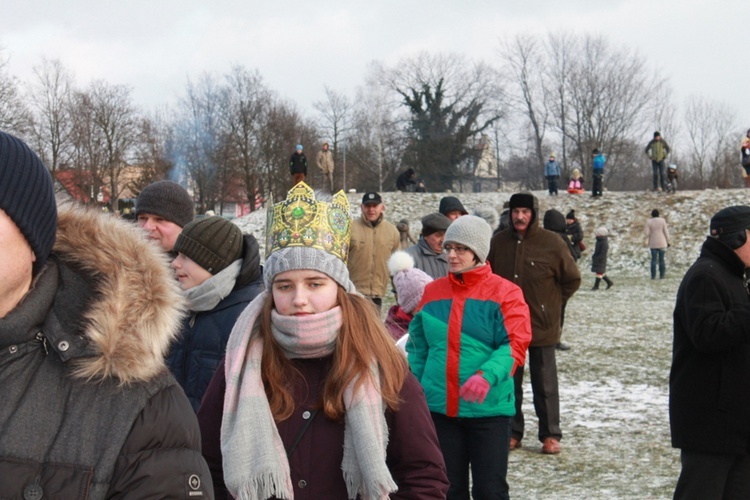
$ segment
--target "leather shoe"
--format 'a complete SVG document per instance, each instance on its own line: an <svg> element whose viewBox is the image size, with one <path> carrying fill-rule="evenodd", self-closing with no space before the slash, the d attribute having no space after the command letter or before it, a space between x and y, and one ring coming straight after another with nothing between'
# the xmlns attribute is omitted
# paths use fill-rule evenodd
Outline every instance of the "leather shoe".
<svg viewBox="0 0 750 500"><path fill-rule="evenodd" d="M568 345L561 342L556 345L556 349L562 351L567 351L571 349L572 348Z"/></svg>
<svg viewBox="0 0 750 500"><path fill-rule="evenodd" d="M509 448L511 451L516 449L520 449L522 447L521 440L513 437L511 437L510 440L510 444Z"/></svg>
<svg viewBox="0 0 750 500"><path fill-rule="evenodd" d="M547 454L551 455L555 454L559 454L561 450L560 444L558 439L552 438L545 438L543 442L542 451L543 454Z"/></svg>

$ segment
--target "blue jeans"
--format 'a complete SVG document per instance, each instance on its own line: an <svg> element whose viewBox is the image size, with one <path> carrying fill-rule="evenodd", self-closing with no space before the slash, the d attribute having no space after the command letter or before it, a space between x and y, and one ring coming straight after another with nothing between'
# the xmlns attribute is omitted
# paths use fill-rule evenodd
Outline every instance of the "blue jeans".
<svg viewBox="0 0 750 500"><path fill-rule="evenodd" d="M666 191L665 166L665 161L656 161L652 160L653 178L653 189L655 192L660 185L662 191Z"/></svg>
<svg viewBox="0 0 750 500"><path fill-rule="evenodd" d="M656 277L657 258L658 258L659 278L662 279L665 277L665 257L666 249L654 249L650 249L651 253L651 264L650 268L651 272L651 279L655 279Z"/></svg>
<svg viewBox="0 0 750 500"><path fill-rule="evenodd" d="M431 413L445 462L450 485L447 500L460 500L509 499L509 489L506 477L508 464L511 426L511 417L456 418L433 412ZM471 464L472 484L471 498L469 494L469 468Z"/></svg>

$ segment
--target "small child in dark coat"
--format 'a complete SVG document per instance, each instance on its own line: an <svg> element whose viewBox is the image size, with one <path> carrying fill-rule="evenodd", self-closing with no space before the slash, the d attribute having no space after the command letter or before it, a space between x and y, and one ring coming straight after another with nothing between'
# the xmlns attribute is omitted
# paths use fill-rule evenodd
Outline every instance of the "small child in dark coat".
<svg viewBox="0 0 750 500"><path fill-rule="evenodd" d="M606 271L608 248L608 229L604 225L595 230L596 243L594 253L592 257L592 264L591 271L596 273L595 283L591 290L598 290L601 281L604 280L607 285L607 290L613 286L613 282L606 276Z"/></svg>

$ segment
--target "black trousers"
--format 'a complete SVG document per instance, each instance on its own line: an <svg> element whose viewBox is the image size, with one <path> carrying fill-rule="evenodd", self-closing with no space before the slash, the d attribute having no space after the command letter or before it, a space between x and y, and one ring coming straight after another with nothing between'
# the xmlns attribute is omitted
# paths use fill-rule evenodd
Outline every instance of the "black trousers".
<svg viewBox="0 0 750 500"><path fill-rule="evenodd" d="M560 425L559 394L556 361L556 345L540 347L529 347L528 351L529 369L533 394L533 400L536 413L539 422L538 439L542 442L545 438L552 437L560 440L562 436ZM512 430L512 437L521 440L524 434L524 416L522 411L524 367L519 367L514 376L516 414L513 421Z"/></svg>
<svg viewBox="0 0 750 500"><path fill-rule="evenodd" d="M702 500L706 499L737 500L750 498L750 455L738 455L706 453L682 450L681 455L682 468L674 495L674 500Z"/></svg>

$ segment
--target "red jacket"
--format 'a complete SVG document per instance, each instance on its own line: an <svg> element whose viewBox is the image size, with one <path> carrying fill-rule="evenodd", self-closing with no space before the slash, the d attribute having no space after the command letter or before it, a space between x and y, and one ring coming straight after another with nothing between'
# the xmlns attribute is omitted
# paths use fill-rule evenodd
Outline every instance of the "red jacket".
<svg viewBox="0 0 750 500"><path fill-rule="evenodd" d="M401 405L397 412L385 411L389 434L386 462L399 490L389 498L400 499L418 499L445 498L449 486L441 451L421 387L412 374L408 374L401 391ZM343 455L344 423L330 420L320 410L289 458L295 500L347 499L347 492L341 469ZM222 475L222 463L220 447L220 432L226 383L223 360L207 390L198 413L202 435L203 453L213 475L217 499L228 498ZM286 450L295 442L306 420L302 414L308 413L318 405L325 376L330 368L331 357L321 359L291 360L303 376L293 390L297 404L291 418L276 424Z"/></svg>

